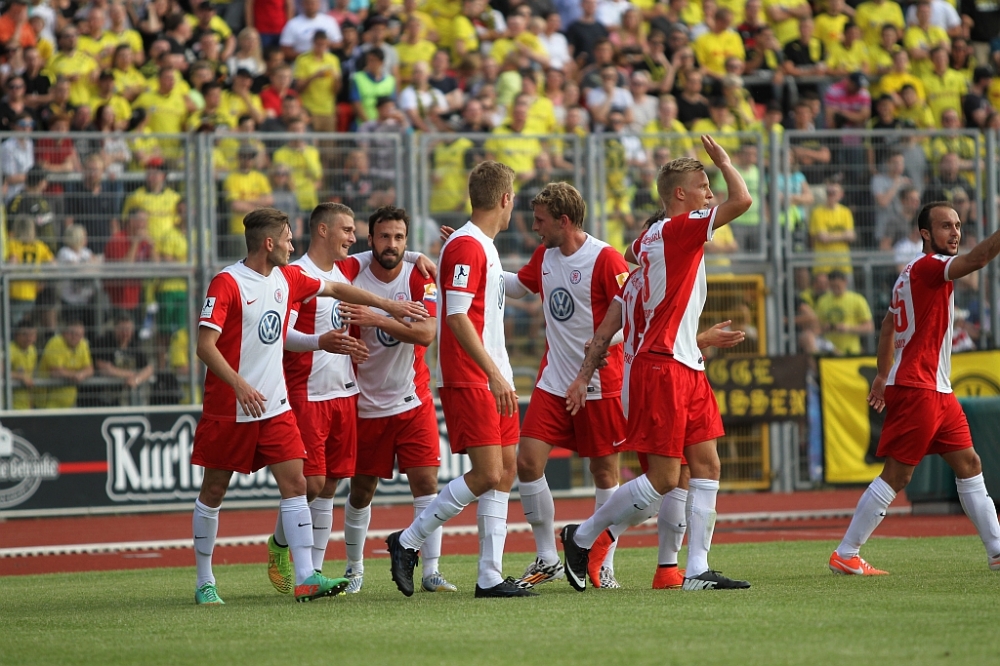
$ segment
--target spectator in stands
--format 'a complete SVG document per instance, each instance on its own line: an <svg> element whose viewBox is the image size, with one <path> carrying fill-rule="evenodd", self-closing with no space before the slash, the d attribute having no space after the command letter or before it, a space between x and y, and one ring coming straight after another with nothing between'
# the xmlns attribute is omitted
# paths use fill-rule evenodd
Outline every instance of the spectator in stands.
<svg viewBox="0 0 1000 666"><path fill-rule="evenodd" d="M380 49L384 58L384 71L398 82L400 61L399 56L395 48L388 40L389 35L388 20L387 16L375 16L369 18L366 22L364 34L365 40L361 47L362 54L373 49Z"/></svg>
<svg viewBox="0 0 1000 666"><path fill-rule="evenodd" d="M448 112L448 104L442 92L430 86L429 79L429 64L422 62L418 62L413 65L413 82L400 93L399 102L399 108L405 114L410 126L415 130L424 132L435 131L446 131L450 129L441 116Z"/></svg>
<svg viewBox="0 0 1000 666"><path fill-rule="evenodd" d="M888 25L893 25L897 32L897 39L904 29L906 25L900 5L892 0L867 0L856 6L854 21L861 27L865 43L870 47L876 46L883 36L883 26Z"/></svg>
<svg viewBox="0 0 1000 666"><path fill-rule="evenodd" d="M22 75L25 85L25 100L28 107L35 110L47 104L50 100L51 79L41 72L45 65L45 61L40 54L37 47L23 48L23 55L25 63L25 70Z"/></svg>
<svg viewBox="0 0 1000 666"><path fill-rule="evenodd" d="M465 91L461 88L457 79L451 74L446 49L439 49L434 55L431 61L431 72L429 78L430 85L444 94L448 104L450 112L459 112L463 109L466 100Z"/></svg>
<svg viewBox="0 0 1000 666"><path fill-rule="evenodd" d="M59 50L49 61L43 72L55 81L59 76L65 76L70 84L69 102L75 106L87 105L90 100L90 89L96 83L100 68L97 62L88 54L77 49L78 37L78 31L74 26L69 25L61 30L58 39Z"/></svg>
<svg viewBox="0 0 1000 666"><path fill-rule="evenodd" d="M930 18L929 23L944 30L948 37L953 39L969 37L969 23L971 19L967 17L963 18L959 16L955 6L946 0L930 0ZM906 22L911 25L918 23L919 2L910 4L906 12Z"/></svg>
<svg viewBox="0 0 1000 666"><path fill-rule="evenodd" d="M669 148L671 158L682 157L693 157L694 153L692 139L686 135L687 129L677 118L677 101L671 94L660 95L656 118L645 126L643 131L647 136L643 138L643 143L650 155L650 159L652 162L652 153L656 148L664 146ZM664 134L676 135L669 137L658 136Z"/></svg>
<svg viewBox="0 0 1000 666"><path fill-rule="evenodd" d="M618 63L630 71L645 63L646 55L648 48L642 16L638 8L632 6L622 14L620 27L612 32L609 38L618 53Z"/></svg>
<svg viewBox="0 0 1000 666"><path fill-rule="evenodd" d="M882 224L876 227L876 239L879 244L879 249L883 251L893 250L898 243L912 236L916 226L915 221L921 205L921 198L918 190L910 185L906 185L898 189L896 200L888 209L888 214L882 218ZM910 239L915 242L920 242L920 236L918 232L915 238Z"/></svg>
<svg viewBox="0 0 1000 666"><path fill-rule="evenodd" d="M94 330L95 320L96 290L93 279L80 278L65 280L59 283L57 289L60 300L61 317L65 320L81 320L88 330ZM88 247L88 239L86 230L81 224L70 224L64 234L64 243L56 255L56 262L67 267L68 271L79 272L82 267L99 263L101 258Z"/></svg>
<svg viewBox="0 0 1000 666"><path fill-rule="evenodd" d="M23 216L30 217L34 224L37 238L43 242L54 252L58 249L58 241L61 227L59 198L45 193L48 186L45 170L37 164L29 170L26 176L24 189L11 200L7 207L8 221Z"/></svg>
<svg viewBox="0 0 1000 666"><path fill-rule="evenodd" d="M703 77L700 71L694 70L688 74L683 84L683 91L676 99L678 110L678 120L687 127L691 127L697 120L706 118L710 116L708 99L703 94Z"/></svg>
<svg viewBox="0 0 1000 666"><path fill-rule="evenodd" d="M354 210L359 221L367 218L368 214L381 206L390 204L395 198L395 188L392 182L376 176L371 173L370 164L367 153L362 150L354 150L348 154L345 167L348 177L340 186L343 193L343 203ZM367 236L367 230L360 230L355 235L360 238Z"/></svg>
<svg viewBox="0 0 1000 666"><path fill-rule="evenodd" d="M961 73L949 67L947 50L943 47L936 47L930 52L931 70L920 76L927 95L927 102L937 121L943 125L942 117L946 110L951 109L960 111L962 107L962 100L968 91L968 83L966 77Z"/></svg>
<svg viewBox="0 0 1000 666"><path fill-rule="evenodd" d="M531 200L548 184L555 180L553 173L552 161L547 153L543 152L537 155L534 160L535 176L523 185L515 202L510 227L497 236L498 251L504 255L530 255L538 245L538 236L532 231L533 221L533 210L530 204Z"/></svg>
<svg viewBox="0 0 1000 666"><path fill-rule="evenodd" d="M937 167L938 174L931 181L924 193L924 202L928 203L936 201L953 201L957 193L962 192L970 201L974 196L974 192L968 180L961 175L959 156L954 153L946 153L941 157Z"/></svg>
<svg viewBox="0 0 1000 666"><path fill-rule="evenodd" d="M808 138L804 137L795 139L790 150L795 153L797 162L806 178L810 184L821 184L828 175L828 166L831 162L832 154L824 139L817 137ZM795 106L793 115L794 123L794 129L805 132L813 132L817 129L814 124L814 115L811 105L806 100L800 100Z"/></svg>
<svg viewBox="0 0 1000 666"><path fill-rule="evenodd" d="M149 230L149 214L141 208L134 208L129 211L123 230L118 231L108 242L104 249L105 262L142 263L157 262L158 258ZM137 279L105 280L105 289L112 306L118 311L128 314L137 324L146 310L142 307L142 281Z"/></svg>
<svg viewBox="0 0 1000 666"><path fill-rule="evenodd" d="M722 96L733 119L733 124L739 132L753 131L759 124L751 103L750 93L745 88L744 79L739 74L731 73L724 76L721 83L722 91ZM733 61L741 67L743 62Z"/></svg>
<svg viewBox="0 0 1000 666"><path fill-rule="evenodd" d="M262 56L262 47L259 33L253 27L243 28L236 40L236 48L226 61L228 72L236 72L242 69L248 70L255 79L267 73L267 68Z"/></svg>
<svg viewBox="0 0 1000 666"><path fill-rule="evenodd" d="M943 28L931 24L931 0L918 0L916 11L916 21L906 28L903 42L912 62L912 70L914 74L920 77L930 73L933 69L930 58L931 51L936 48L944 48L946 53L950 45L949 37Z"/></svg>
<svg viewBox="0 0 1000 666"><path fill-rule="evenodd" d="M281 34L290 17L292 7L286 2L282 0L244 0L246 4L246 12L245 16L247 25L258 31L261 48L266 49L279 47Z"/></svg>
<svg viewBox="0 0 1000 666"><path fill-rule="evenodd" d="M813 251L817 256L813 271L829 273L834 270L848 272L852 270L850 255L850 244L856 240L853 215L850 209L840 203L843 198L843 189L840 183L835 180L829 180L826 184L826 199L824 203L813 208L809 222L809 230Z"/></svg>
<svg viewBox="0 0 1000 666"><path fill-rule="evenodd" d="M861 335L873 333L874 327L869 306L862 295L847 288L847 276L842 270L832 270L829 275L830 291L821 297L817 303L816 309L825 337L834 347L838 355L858 355L862 353Z"/></svg>
<svg viewBox="0 0 1000 666"><path fill-rule="evenodd" d="M962 101L962 112L965 118L965 128L985 130L987 126L987 120L993 109L987 95L993 80L993 71L987 67L976 67L972 75L969 90Z"/></svg>
<svg viewBox="0 0 1000 666"><path fill-rule="evenodd" d="M114 328L96 339L93 348L93 359L97 372L102 376L120 380L123 386L107 386L96 395L96 406L109 407L141 404L142 401L133 399L133 390L142 387L152 379L154 368L153 361L139 347L134 321L126 314L120 313L115 316Z"/></svg>
<svg viewBox="0 0 1000 666"><path fill-rule="evenodd" d="M529 133L527 127L527 118L529 103L527 98L519 95L515 99L509 120L494 128L491 139L485 143L485 150L491 159L502 162L513 169L515 173L515 188L534 178L534 159L542 150L541 142L536 138L530 136L517 138L511 135L520 135Z"/></svg>
<svg viewBox="0 0 1000 666"><path fill-rule="evenodd" d="M112 61L112 72L117 93L124 97L131 104L139 95L147 90L148 86L146 78L138 71L134 65L135 52L126 44L121 44L115 50Z"/></svg>
<svg viewBox="0 0 1000 666"><path fill-rule="evenodd" d="M303 111L300 98L295 95L289 94L282 99L280 116L274 118L270 118L263 123L261 127L261 132L281 133L288 132L293 122L297 120L302 120L308 125L308 115Z"/></svg>
<svg viewBox="0 0 1000 666"><path fill-rule="evenodd" d="M102 254L106 243L120 229L119 214L121 210L123 194L119 184L106 181L104 161L100 154L92 154L86 159L82 181L68 183L65 196L66 225L78 224L86 230L87 236L91 241L93 250L98 254Z"/></svg>
<svg viewBox="0 0 1000 666"><path fill-rule="evenodd" d="M222 189L229 211L228 235L224 244L225 256L231 258L239 257L245 252L243 220L246 214L257 208L271 206L273 202L271 187L266 175L253 168L259 156L258 148L248 142L239 146L237 155L238 169L230 173L223 182Z"/></svg>
<svg viewBox="0 0 1000 666"><path fill-rule="evenodd" d="M241 69L235 73L230 90L223 92L222 106L231 119L236 119L238 125L238 119L244 116L250 116L257 126L265 120L265 115L262 103L259 96L251 92L251 87L253 83L253 76L249 70Z"/></svg>
<svg viewBox="0 0 1000 666"><path fill-rule="evenodd" d="M751 141L744 141L739 150L734 156L734 166L743 178L749 191L753 197L753 202L749 210L731 223L732 233L739 249L748 252L758 252L761 247L761 233L762 211L767 210L763 196L759 196L763 191L760 171L758 165L759 153L758 144Z"/></svg>
<svg viewBox="0 0 1000 666"><path fill-rule="evenodd" d="M593 62L595 53L594 48L603 41L608 39L609 33L606 27L596 19L597 5L597 0L580 0L581 17L567 27L566 35L569 45L573 47L573 53L578 67L583 68Z"/></svg>
<svg viewBox="0 0 1000 666"><path fill-rule="evenodd" d="M288 215L289 223L296 250L302 250L299 246L304 239L302 212L298 202L299 198L293 186L291 177L292 171L289 166L274 162L270 171L270 182L273 200L272 207Z"/></svg>
<svg viewBox="0 0 1000 666"><path fill-rule="evenodd" d="M381 49L376 47L365 52L364 56L365 68L353 74L351 78L349 97L354 108L356 123L359 124L377 117L376 101L379 97L391 97L395 99L396 93L396 82L393 76L385 71L385 56Z"/></svg>
<svg viewBox="0 0 1000 666"><path fill-rule="evenodd" d="M126 198L122 209L121 218L129 218L133 210L142 210L146 215L146 224L149 236L155 240L174 226L177 205L181 198L180 194L166 185L167 178L166 167L162 159L153 157L147 164L145 184Z"/></svg>
<svg viewBox="0 0 1000 666"><path fill-rule="evenodd" d="M581 89L586 92L589 88L597 88L602 86L604 69L609 65L615 66L617 73L616 87L624 87L628 84L624 75L615 64L615 49L609 40L605 39L597 43L593 48L593 61L583 69L578 78Z"/></svg>
<svg viewBox="0 0 1000 666"><path fill-rule="evenodd" d="M872 73L871 58L869 50L861 38L861 29L852 22L848 22L845 26L843 38L840 42L835 43L827 49L827 70L832 76L839 77L845 76L851 73L858 72L868 75Z"/></svg>
<svg viewBox="0 0 1000 666"><path fill-rule="evenodd" d="M738 131L734 123L734 119L724 98L720 97L714 97L709 104L709 118L703 118L695 121L691 127L691 132L697 134L711 134L716 141L731 154L735 154L739 150L740 142L738 137L734 136ZM712 163L700 141L695 146L696 153L703 163Z"/></svg>
<svg viewBox="0 0 1000 666"><path fill-rule="evenodd" d="M893 57L894 53L903 49L899 45L899 32L893 24L885 24L881 30L881 41L876 44L865 44L868 48L870 64L874 75L883 76L893 69Z"/></svg>
<svg viewBox="0 0 1000 666"><path fill-rule="evenodd" d="M434 55L438 50L436 45L424 37L425 27L419 17L411 15L406 21L402 38L396 46L396 49L400 64L400 84L407 84L411 81L413 65L418 62L422 62L429 66ZM464 42L455 41L456 50L460 51L465 48ZM472 0L463 4L467 5L476 5L479 0ZM475 39L474 27L471 38ZM471 50L475 52L476 45ZM467 21L466 17L460 16ZM461 56L466 54L462 51Z"/></svg>
<svg viewBox="0 0 1000 666"><path fill-rule="evenodd" d="M8 264L23 266L37 266L54 261L54 255L47 245L36 237L35 220L30 216L24 215L13 218L4 258ZM17 280L9 282L10 320L15 322L30 314L35 309L37 300L42 290L41 285L35 280ZM39 306L50 306L53 304L38 302Z"/></svg>
<svg viewBox="0 0 1000 666"><path fill-rule="evenodd" d="M814 34L814 21L810 18L804 18L798 25L799 36L785 44L783 68L786 75L794 77L812 77L821 76L826 73L826 50L822 43ZM816 91L819 87L814 83L799 83L798 89Z"/></svg>
<svg viewBox="0 0 1000 666"><path fill-rule="evenodd" d="M173 333L187 325L188 295L188 281L182 278L167 278L159 281L156 288L156 314L155 318L156 338L156 346L160 353L166 348ZM154 241L154 249L159 261L167 263L184 264L190 262L187 223L187 203L182 200L177 203L174 225L163 235ZM139 336L144 340L151 331L144 327L151 324L147 312L147 321Z"/></svg>
<svg viewBox="0 0 1000 666"><path fill-rule="evenodd" d="M204 0L194 4L194 16L186 16L186 20L191 29L191 36L187 43L192 44L197 44L203 35L210 33L216 35L221 49L221 60L224 62L230 58L235 51L237 45L234 31L240 31L243 27L243 15L238 22L230 20L231 16L224 18L217 15L213 3ZM200 57L204 56L195 48L195 55Z"/></svg>
<svg viewBox="0 0 1000 666"><path fill-rule="evenodd" d="M359 126L358 135L378 135L359 139L358 146L369 152L372 174L389 179L395 178L397 149L401 144L402 138L409 129L407 118L396 106L395 102L389 97L379 98L377 103L378 117ZM444 132L449 130L438 117ZM431 89L439 96L439 100L444 100L438 91ZM430 131L437 131L436 124ZM405 89L401 101L407 93ZM421 108L419 103L417 109Z"/></svg>
<svg viewBox="0 0 1000 666"><path fill-rule="evenodd" d="M731 29L732 21L732 11L725 6L716 11L715 21L710 31L702 35L695 40L693 46L697 59L708 73L718 79L726 75L725 63L728 58L733 57L742 60L746 59L745 47L739 33Z"/></svg>
<svg viewBox="0 0 1000 666"><path fill-rule="evenodd" d="M293 60L302 54L311 50L315 31L323 30L334 48L338 48L342 40L340 27L334 18L320 11L320 0L301 0L301 13L287 21L282 30L279 42L288 61Z"/></svg>
<svg viewBox="0 0 1000 666"><path fill-rule="evenodd" d="M294 139L274 152L273 165L286 167L290 174L290 183L296 195L298 209L302 211L312 211L319 203L318 193L322 185L323 170L318 149L308 143L305 136L306 126L304 119L297 118L290 121L288 130L296 135Z"/></svg>
<svg viewBox="0 0 1000 666"><path fill-rule="evenodd" d="M269 74L269 84L260 92L260 98L267 119L273 119L282 115L282 102L286 96L298 97L298 93L292 85L293 81L292 69L288 65L282 64ZM261 124L262 131L264 125L267 121Z"/></svg>
<svg viewBox="0 0 1000 666"><path fill-rule="evenodd" d="M0 103L0 131L7 132L13 131L18 116L26 111L30 112L30 107L27 106L25 96L25 82L23 77L15 75L8 78L4 87L6 92Z"/></svg>
<svg viewBox="0 0 1000 666"><path fill-rule="evenodd" d="M35 164L35 150L31 135L34 126L34 122L31 115L25 111L17 116L14 125L15 134L0 144L0 175L2 175L5 202L9 202L16 195L24 189L26 179L29 171Z"/></svg>
<svg viewBox="0 0 1000 666"><path fill-rule="evenodd" d="M572 57L568 39L562 32L563 24L559 13L555 11L550 11L545 18L545 29L543 34L539 37L549 56L549 66L560 71L571 71L575 64Z"/></svg>
<svg viewBox="0 0 1000 666"><path fill-rule="evenodd" d="M824 11L814 17L815 33L817 37L823 44L828 54L841 44L846 31L846 26L850 22L854 12L853 8L846 6L844 0L827 0Z"/></svg>
<svg viewBox="0 0 1000 666"><path fill-rule="evenodd" d="M481 159L477 159L477 149L473 141L457 134L446 134L433 144L431 156L431 194L429 204L429 209L435 220L453 227L462 223L470 212L467 183L468 171ZM479 103L473 100L463 115L468 116L472 107L474 112Z"/></svg>
<svg viewBox="0 0 1000 666"><path fill-rule="evenodd" d="M10 368L10 377L12 381L20 384L20 388L14 388L12 394L12 403L11 407L15 410L25 410L35 408L37 400L33 390L35 370L38 362L38 355L36 347L37 339L37 329L30 319L21 319L16 326L9 350Z"/></svg>
<svg viewBox="0 0 1000 666"><path fill-rule="evenodd" d="M634 100L632 111L633 118L630 125L631 130L636 134L643 133L646 127L657 118L658 112L659 100L648 93L651 83L648 73L641 70L636 70L630 76L630 86L629 90Z"/></svg>
<svg viewBox="0 0 1000 666"><path fill-rule="evenodd" d="M34 30L28 23L28 0L13 0L6 8L0 18L0 42L11 51L21 48L26 48L35 46L37 42L37 36Z"/></svg>
<svg viewBox="0 0 1000 666"><path fill-rule="evenodd" d="M293 71L296 90L301 96L302 106L310 113L313 130L319 132L336 132L337 126L335 107L335 98L341 84L341 75L340 64L336 57L328 52L329 45L328 34L323 30L317 30L312 37L312 49L299 55L295 60Z"/></svg>
<svg viewBox="0 0 1000 666"><path fill-rule="evenodd" d="M872 195L876 204L875 219L875 238L881 250L889 250L900 237L907 235L910 226L914 226L911 218L903 222L903 193L915 190L910 179L905 174L905 162L902 152L892 152L885 164L885 171L872 177ZM917 201L919 204L919 192L915 192ZM902 229L898 226L902 221Z"/></svg>
<svg viewBox="0 0 1000 666"><path fill-rule="evenodd" d="M38 367L38 375L43 378L62 380L66 385L48 388L37 393L39 401L36 408L70 408L75 406L77 398L77 386L93 376L94 372L89 345L85 335L85 330L82 322L78 320L69 320L63 325L61 333L52 337L45 346Z"/></svg>
<svg viewBox="0 0 1000 666"><path fill-rule="evenodd" d="M812 9L807 0L764 0L763 8L768 21L780 43L784 46L800 38L801 34L801 25L807 20L811 22L812 18Z"/></svg>
<svg viewBox="0 0 1000 666"><path fill-rule="evenodd" d="M65 135L70 131L70 117L65 115L54 116L49 129L49 134L41 134L34 144L35 152L34 162L50 173L78 173L81 169L80 159L73 139ZM63 190L60 184L56 189L57 192ZM57 137L51 136L55 134L63 135Z"/></svg>
<svg viewBox="0 0 1000 666"><path fill-rule="evenodd" d="M944 133L931 139L926 148L928 159L936 170L943 156L950 153L958 157L958 162L960 174L969 181L970 186L976 182L975 174L977 158L976 140L972 137L961 135L961 123L958 111L952 108L944 110L941 117Z"/></svg>
<svg viewBox="0 0 1000 666"><path fill-rule="evenodd" d="M183 132L189 114L195 110L194 105L177 85L178 72L169 66L162 66L158 74L156 88L143 93L134 101L133 108L145 109L148 126L153 133L164 134L177 134ZM171 160L180 160L183 156L181 145L175 140L160 140L160 146L165 157Z"/></svg>

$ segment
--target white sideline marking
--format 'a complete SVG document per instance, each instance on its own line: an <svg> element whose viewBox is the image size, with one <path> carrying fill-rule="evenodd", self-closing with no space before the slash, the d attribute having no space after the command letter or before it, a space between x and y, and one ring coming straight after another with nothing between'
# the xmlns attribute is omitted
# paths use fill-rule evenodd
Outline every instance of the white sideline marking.
<svg viewBox="0 0 1000 666"><path fill-rule="evenodd" d="M103 554L125 552L182 549L192 549L192 538L183 539L35 546L0 549L0 558L79 554ZM716 523L763 522L845 518L853 516L854 508L846 509L735 513L718 515ZM217 538L215 546L242 546L266 544L270 534ZM477 525L443 526L443 534L447 536L477 535ZM369 530L368 540L384 541L395 529ZM508 524L508 533L523 533L532 531L528 523L521 522ZM911 512L909 507L892 507L887 510L887 515L905 515ZM331 534L330 541L343 541L343 532ZM571 521L556 521L553 526L559 530ZM651 518L642 524L655 527L657 519Z"/></svg>

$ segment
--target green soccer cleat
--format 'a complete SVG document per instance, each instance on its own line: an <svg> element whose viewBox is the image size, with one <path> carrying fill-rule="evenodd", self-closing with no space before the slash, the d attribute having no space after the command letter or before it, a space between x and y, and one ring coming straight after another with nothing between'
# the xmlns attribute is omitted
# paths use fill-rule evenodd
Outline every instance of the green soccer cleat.
<svg viewBox="0 0 1000 666"><path fill-rule="evenodd" d="M351 582L346 578L328 578L322 575L319 571L315 571L312 575L307 578L303 583L295 586L295 600L298 602L306 602L315 599L328 596L336 596L343 592Z"/></svg>
<svg viewBox="0 0 1000 666"><path fill-rule="evenodd" d="M224 605L225 603L218 594L215 583L207 583L196 589L195 596L195 601L197 605Z"/></svg>
<svg viewBox="0 0 1000 666"><path fill-rule="evenodd" d="M268 562L267 571L270 582L279 593L288 594L292 592L293 588L292 568L288 546L280 547L276 545L273 535L268 540Z"/></svg>

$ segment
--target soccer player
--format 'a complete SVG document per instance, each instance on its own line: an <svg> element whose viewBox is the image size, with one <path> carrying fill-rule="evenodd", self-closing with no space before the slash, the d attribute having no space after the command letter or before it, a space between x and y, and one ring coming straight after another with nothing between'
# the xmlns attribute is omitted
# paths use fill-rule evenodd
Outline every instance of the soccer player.
<svg viewBox="0 0 1000 666"><path fill-rule="evenodd" d="M219 509L234 472L251 473L269 464L281 495L280 514L296 564L294 593L297 602L340 593L348 584L348 580L327 578L312 568L312 521L306 501L306 484L302 469L306 451L289 405L281 365L282 345L291 304L320 296L345 298L382 307L401 321L408 316L419 322L427 315L422 305L409 302L390 302L345 285L325 282L307 275L301 268L288 266L293 237L285 213L266 208L250 212L246 219L247 258L224 269L211 280L201 314L197 353L207 367L203 413L195 434L191 463L206 468L193 516L193 533L197 567L196 604L222 604L212 570L212 556L218 528Z"/></svg>
<svg viewBox="0 0 1000 666"><path fill-rule="evenodd" d="M588 410L571 416L565 408L566 391L583 359L585 346L630 272L624 258L612 247L582 230L587 206L579 191L566 183L549 183L531 200L534 216L533 230L542 240L528 264L517 273L505 273L506 294L517 299L530 292L541 294L546 326L546 349L522 428L517 458L520 496L525 516L533 531L537 550L535 559L518 582L528 588L565 576L556 547L554 501L543 471L554 446L575 451L588 459L596 488L595 509L599 509L618 487L618 447L625 438L625 421L620 400L622 363L621 348L615 346L597 377L588 387ZM590 577L595 587L620 587L614 577L612 549L604 562L598 562Z"/></svg>
<svg viewBox="0 0 1000 666"><path fill-rule="evenodd" d="M514 200L514 170L500 162L486 161L476 166L469 175L469 190L472 209L471 220L453 234L443 245L439 262L438 291L443 316L438 317L438 378L440 395L453 453L468 453L473 469L452 481L406 530L391 534L387 540L393 581L405 596L413 595L413 573L420 549L433 532L478 497L477 513L480 550L476 597L523 597L537 594L517 586L514 577L502 577L502 555L506 536L509 493L516 471L515 446L519 438L518 408L511 367L505 345L503 318L505 296L504 273L493 241L498 233L509 226Z"/></svg>
<svg viewBox="0 0 1000 666"><path fill-rule="evenodd" d="M995 506L985 487L980 459L974 449L968 422L950 384L954 297L954 281L983 268L1000 253L1000 232L995 233L963 255L958 255L962 231L960 217L949 202L932 202L922 207L916 222L923 241L923 255L907 264L894 285L890 308L883 320L878 349L877 372L867 402L878 411L887 411L876 455L886 458L883 470L862 495L843 540L830 557L829 566L834 573L848 575L883 575L889 572L873 568L858 553L885 516L887 508L912 477L914 469L927 454L938 454L954 469L960 501L983 541L991 570L1000 571L1000 527Z"/></svg>
<svg viewBox="0 0 1000 666"><path fill-rule="evenodd" d="M306 493L312 520L312 568L321 571L333 523L333 500L339 480L354 476L357 441L356 436L357 381L351 362L363 362L369 352L365 345L349 335L340 317L335 297L306 300L292 305L283 361L290 402L308 455L304 468L307 486ZM349 288L353 302L365 305L392 302L347 286L372 261L370 252L348 258L347 251L355 243L353 210L343 204L323 203L314 209L310 218L310 245L307 254L293 263L308 275ZM292 586L292 568L283 520L279 520L269 541L268 577L280 593L288 593Z"/></svg>
<svg viewBox="0 0 1000 666"><path fill-rule="evenodd" d="M369 243L374 260L354 278L354 285L388 299L410 299L423 302L429 313L429 318L410 327L403 326L380 311L357 305L341 304L340 309L343 320L370 350L369 359L356 369L359 388L357 430L357 463L350 486L350 497L345 510L345 541L348 562L345 576L350 582L346 593L360 593L364 575L363 553L371 516L371 503L380 478L392 479L394 459L398 461L399 471L406 474L414 500L414 512L417 517L437 496L437 481L440 462L440 440L436 411L430 389L430 374L424 359L425 348L435 340L437 287L433 278L422 276L413 262L404 259L410 219L405 209L385 205L369 217ZM428 592L456 591L456 587L445 579L438 570L442 531L438 527L422 545L423 561L422 588Z"/></svg>
<svg viewBox="0 0 1000 666"><path fill-rule="evenodd" d="M721 468L715 440L724 433L717 404L704 372L704 360L697 346L697 326L708 293L704 264L704 244L712 238L714 231L747 211L752 203L751 195L725 150L708 135L701 136L703 147L724 178L729 196L720 206L710 207L713 197L703 163L689 158L678 158L662 166L656 182L667 217L649 228L631 246L625 259L636 259L644 275L642 299L646 327L636 352L626 390L630 401L626 448L648 455L648 471L624 485L583 525L568 525L562 530L567 578L576 590L585 590L590 548L610 525L628 522L678 486L683 455L689 463L691 475L686 515L690 538L687 569L683 586L687 590L748 588L750 583L729 579L708 568L708 561Z"/></svg>

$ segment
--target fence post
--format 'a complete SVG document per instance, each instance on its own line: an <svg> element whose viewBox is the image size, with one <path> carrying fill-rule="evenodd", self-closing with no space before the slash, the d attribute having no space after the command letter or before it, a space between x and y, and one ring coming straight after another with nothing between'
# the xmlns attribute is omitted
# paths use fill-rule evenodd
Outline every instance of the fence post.
<svg viewBox="0 0 1000 666"><path fill-rule="evenodd" d="M599 181L598 176L598 164L601 151L597 148L598 138L594 135L588 135L586 143L586 199L591 215L591 225L590 233L594 236L601 239L605 239L604 217L606 212L601 208L601 214L596 214L599 209L598 196Z"/></svg>
<svg viewBox="0 0 1000 666"><path fill-rule="evenodd" d="M986 185L984 195L986 226L984 230L984 236L996 232L998 228L998 194L1000 171L997 167L998 151L998 136L996 130L986 131ZM1000 347L1000 310L997 306L1000 300L1000 270L992 261L989 270L988 279L990 279L991 289L981 291L981 298L988 302L980 304L988 306L992 321L993 343L994 348ZM982 335L980 342L982 347L987 341Z"/></svg>
<svg viewBox="0 0 1000 666"><path fill-rule="evenodd" d="M793 346L790 350L787 331L789 324L786 320L785 301L786 284L784 246L782 232L779 190L777 186L777 175L783 167L782 155L785 138L772 129L769 139L769 148L770 152L768 156L771 185L769 195L770 222L772 231L772 241L771 258L775 272L775 314L777 321L777 352L782 353L795 350ZM787 190L789 180L786 176L784 184Z"/></svg>

